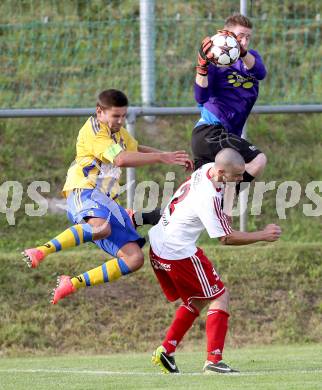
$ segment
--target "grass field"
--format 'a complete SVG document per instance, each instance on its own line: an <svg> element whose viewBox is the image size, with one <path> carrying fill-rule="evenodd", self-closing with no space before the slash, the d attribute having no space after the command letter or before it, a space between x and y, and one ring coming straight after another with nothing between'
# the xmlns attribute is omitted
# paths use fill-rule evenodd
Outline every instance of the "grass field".
<svg viewBox="0 0 322 390"><path fill-rule="evenodd" d="M228 376L222 375L204 376L201 371L204 357L202 352L178 353L176 359L182 373L178 375L165 375L150 364L150 354L120 354L100 356L66 356L27 358L0 358L0 386L1 390L40 389L112 389L116 388L131 389L231 389L266 389L285 389L289 390L300 389L322 389L322 344L298 346L276 346L230 349L226 351L226 359L235 367L239 369L242 373Z"/></svg>
<svg viewBox="0 0 322 390"><path fill-rule="evenodd" d="M45 198L61 197L60 193L65 181L67 169L75 157L75 143L78 131L86 118L29 118L0 120L0 165L3 172L0 185L6 181L18 181L23 186L22 202L15 214L15 225L9 225L3 210L4 206L0 205L0 250L16 250L25 246L40 244L57 235L60 231L68 226L68 221L65 215L54 215L50 214L40 217L33 217L26 215L25 208L26 204L35 205L27 194L28 185L35 181L47 181L50 185L50 194L39 191ZM301 197L297 205L286 210L286 219L280 219L277 213L277 189L265 193L261 215L249 215L248 230L260 229L268 223L277 223L281 225L283 234L280 240L294 242L321 242L322 218L305 216L303 210L304 204L311 204L314 210L317 206L306 196L306 187L309 182L319 180L322 176L321 158L322 152L322 133L320 129L321 118L319 114L311 115L293 115L263 116L253 115L248 122L248 135L250 140L267 154L269 163L261 180L265 182L276 181L276 188L284 181L297 181L301 186ZM174 150L179 147L189 151L192 127L197 117L170 117L158 118L155 123L147 124L141 117L136 126L136 134L140 143L165 150ZM137 183L152 180L159 184L159 204L160 206L167 171L175 172L175 188L186 179L186 174L180 167L156 165L136 169ZM34 148L34 139L42 139L41 143ZM12 194L10 191L7 203L10 208ZM316 198L319 193L316 188ZM6 199L4 192L2 199ZM305 142L302 141L305 133ZM250 206L252 198L250 194Z"/></svg>
<svg viewBox="0 0 322 390"><path fill-rule="evenodd" d="M84 247L50 256L37 270L29 270L21 259L19 252L0 253L1 272L0 277L1 292L0 297L0 356L22 357L28 355L57 355L84 352L90 355L110 353L141 352L149 351L152 346L159 343L172 318L176 306L166 301L155 278L147 257L144 267L137 273L121 279L115 283L83 289L54 306L49 304L50 292L55 285L57 274L76 275L105 261L103 253L96 249L89 250ZM321 317L322 313L321 290L322 268L322 244L302 244L278 243L264 246L255 245L243 248L242 252L237 248L203 245L205 252L214 262L216 268L230 292L230 329L226 345L233 348L254 345L322 343L322 332ZM204 345L205 311L193 326L183 343L185 350Z"/></svg>

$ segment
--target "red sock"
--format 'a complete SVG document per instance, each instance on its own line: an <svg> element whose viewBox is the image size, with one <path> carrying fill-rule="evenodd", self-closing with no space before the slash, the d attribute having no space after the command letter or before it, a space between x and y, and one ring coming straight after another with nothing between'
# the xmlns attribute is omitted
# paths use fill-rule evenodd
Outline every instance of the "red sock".
<svg viewBox="0 0 322 390"><path fill-rule="evenodd" d="M229 314L223 310L216 309L212 310L208 310L207 315L206 325L207 343L207 353L208 351L207 360L216 363L222 360L222 354L224 346L225 338L228 328L228 320Z"/></svg>
<svg viewBox="0 0 322 390"><path fill-rule="evenodd" d="M181 305L177 310L173 321L168 330L165 338L162 344L166 350L168 354L174 353L178 344L179 344L185 334L191 327L195 319L199 316L199 312L195 307L189 306Z"/></svg>

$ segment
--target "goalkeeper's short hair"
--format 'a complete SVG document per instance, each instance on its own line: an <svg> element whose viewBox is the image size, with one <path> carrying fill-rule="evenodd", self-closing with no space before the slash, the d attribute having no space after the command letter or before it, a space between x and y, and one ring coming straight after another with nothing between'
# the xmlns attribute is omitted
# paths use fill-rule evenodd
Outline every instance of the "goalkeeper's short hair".
<svg viewBox="0 0 322 390"><path fill-rule="evenodd" d="M237 26L237 25L252 29L253 26L251 20L247 17L238 13L235 13L226 18L224 26L226 28L232 27L233 26Z"/></svg>

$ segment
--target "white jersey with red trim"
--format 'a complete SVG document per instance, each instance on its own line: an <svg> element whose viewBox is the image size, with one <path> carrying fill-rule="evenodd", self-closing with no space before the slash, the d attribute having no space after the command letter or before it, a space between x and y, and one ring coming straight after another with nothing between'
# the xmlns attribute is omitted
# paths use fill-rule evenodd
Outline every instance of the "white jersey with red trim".
<svg viewBox="0 0 322 390"><path fill-rule="evenodd" d="M204 165L192 174L177 190L166 207L157 225L150 229L149 234L150 244L154 253L161 258L171 260L183 259L194 255L197 250L196 243L202 231L206 229L211 238L220 237L228 235L232 232L229 222L221 207L224 189L224 185L220 188L216 188L210 179L209 172L214 163L209 163Z"/></svg>

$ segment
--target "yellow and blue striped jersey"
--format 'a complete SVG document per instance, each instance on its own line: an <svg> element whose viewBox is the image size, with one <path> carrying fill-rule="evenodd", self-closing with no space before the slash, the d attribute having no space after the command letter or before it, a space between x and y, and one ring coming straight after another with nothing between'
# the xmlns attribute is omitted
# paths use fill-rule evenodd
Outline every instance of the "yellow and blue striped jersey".
<svg viewBox="0 0 322 390"><path fill-rule="evenodd" d="M103 192L114 199L119 195L119 180L121 173L121 168L113 164L115 157L122 151L137 151L138 143L123 127L117 133L112 133L107 125L98 121L96 117L93 116L88 119L79 132L76 145L76 158L69 168L65 184L63 188L63 195L67 197L69 192L77 188L88 189L96 188Z"/></svg>

